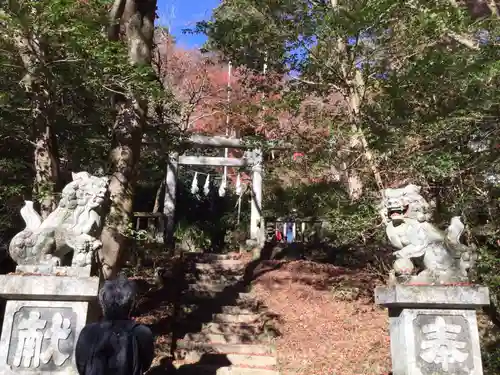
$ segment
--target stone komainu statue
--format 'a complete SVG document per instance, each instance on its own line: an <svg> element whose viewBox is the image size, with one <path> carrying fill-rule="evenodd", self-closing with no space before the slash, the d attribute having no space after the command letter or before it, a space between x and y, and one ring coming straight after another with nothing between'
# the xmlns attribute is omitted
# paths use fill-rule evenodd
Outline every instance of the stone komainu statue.
<svg viewBox="0 0 500 375"><path fill-rule="evenodd" d="M73 251L72 266L83 267L91 264L94 252L102 245L97 238L101 229L102 215L100 211L105 201L109 179L105 177L95 177L86 172L72 173L73 180L63 189L58 207L44 220L33 208L33 202L27 200L25 205L21 210L21 214L26 224L26 228L15 236L10 242L9 252L13 260L20 265L32 265L44 263L49 261L54 264L60 264L62 258Z"/></svg>
<svg viewBox="0 0 500 375"><path fill-rule="evenodd" d="M460 242L460 238L464 231L465 227L459 216L452 218L449 227L443 232L430 223L432 219L432 211L429 204L420 193L421 187L411 184L401 188L383 190L384 197L380 206L380 214L386 226L386 233L392 245L399 249L394 254L396 258L391 276L391 282L408 282L432 284L439 284L463 282L469 282L470 272L477 258L474 246L466 246ZM417 260L421 260L423 266L419 273L415 274Z"/></svg>

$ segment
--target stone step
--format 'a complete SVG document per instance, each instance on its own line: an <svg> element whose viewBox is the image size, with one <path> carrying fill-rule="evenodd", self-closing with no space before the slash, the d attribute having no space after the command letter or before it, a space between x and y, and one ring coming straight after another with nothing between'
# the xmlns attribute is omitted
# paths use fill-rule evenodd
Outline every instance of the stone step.
<svg viewBox="0 0 500 375"><path fill-rule="evenodd" d="M235 260L235 255L233 254L224 254L202 253L186 253L185 252L184 257L188 259L195 259L199 261L206 262L214 262L224 260Z"/></svg>
<svg viewBox="0 0 500 375"><path fill-rule="evenodd" d="M179 314L181 321L176 324L176 331L181 332L199 332L209 334L231 334L248 336L269 338L269 329L266 329L267 325L259 321L247 323L235 322L226 322L222 321L218 322L213 322L213 314L210 316L210 311L206 312L196 310L192 312L187 312L180 315ZM272 336L273 331L271 327L270 331ZM242 319L234 319L237 320L244 320Z"/></svg>
<svg viewBox="0 0 500 375"><path fill-rule="evenodd" d="M191 274L200 276L201 275L207 275L213 277L219 277L223 275L227 277L232 277L243 276L244 272L243 268L218 268L216 264L212 264L196 263L192 269L186 271L187 274Z"/></svg>
<svg viewBox="0 0 500 375"><path fill-rule="evenodd" d="M206 356L200 355L193 352L189 352L188 355L189 357L179 362L182 362L186 364L190 363L192 364L200 362L200 361L207 365L219 363L228 360L232 366L259 367L257 368L271 368L277 365L277 359L275 356L267 355L258 355L236 354L215 354L211 360L210 355Z"/></svg>
<svg viewBox="0 0 500 375"><path fill-rule="evenodd" d="M181 293L184 295L192 295L196 297L209 298L217 298L217 300L221 305L223 302L221 299L227 298L232 299L238 299L240 294L249 294L252 286L244 285L236 285L238 286L223 284L225 283L194 283L188 285L186 289Z"/></svg>
<svg viewBox="0 0 500 375"><path fill-rule="evenodd" d="M210 265L214 265L223 267L227 267L226 266L230 268L234 266L237 267L245 267L247 263L242 260L238 259L218 259L220 260L216 260L209 262ZM202 263L204 262L199 262Z"/></svg>
<svg viewBox="0 0 500 375"><path fill-rule="evenodd" d="M265 355L270 355L272 356L276 354L275 348L269 345L255 344L229 344L207 343L200 343L188 340L177 340L177 351L181 350L187 353L185 354L190 357L194 355L202 355L208 353L212 354L216 353L227 354Z"/></svg>
<svg viewBox="0 0 500 375"><path fill-rule="evenodd" d="M198 292L198 291L205 292L220 292L224 291L227 287L228 285L223 283L219 283L211 282L209 283L201 283L189 284L187 290L187 291L191 291Z"/></svg>
<svg viewBox="0 0 500 375"><path fill-rule="evenodd" d="M219 273L217 274L202 273L195 277L199 280L203 282L212 282L233 283L243 280L243 276L238 274L232 275L227 275Z"/></svg>
<svg viewBox="0 0 500 375"><path fill-rule="evenodd" d="M215 303L216 304L223 304L232 305L240 303L250 304L255 303L255 299L251 293L239 292L234 295L231 292L231 295L223 295L222 296L223 292L204 291L197 290L193 290L191 291L187 291L181 295L181 301L185 303L193 303L202 304L202 305Z"/></svg>
<svg viewBox="0 0 500 375"><path fill-rule="evenodd" d="M203 324L202 328L202 332L218 334L235 334L254 335L258 335L262 333L263 329L261 325L257 324L231 323L220 323L211 322Z"/></svg>
<svg viewBox="0 0 500 375"><path fill-rule="evenodd" d="M203 283L198 283L189 284L187 289L183 293L206 293L216 295L225 291L231 291L231 285L223 283L207 282ZM239 286L232 289L238 289L239 292L249 292L251 288L250 286Z"/></svg>
<svg viewBox="0 0 500 375"><path fill-rule="evenodd" d="M254 307L248 307L242 306L236 305L238 306L223 306L221 309L223 314L240 314L245 315L252 314L256 314L262 311L264 309L257 305Z"/></svg>
<svg viewBox="0 0 500 375"><path fill-rule="evenodd" d="M200 365L195 364L191 365L186 365L179 367L177 371L181 375L221 375L279 375L279 372L274 370L264 368L240 367L236 366L224 367L220 367L216 365L211 366L209 365Z"/></svg>
<svg viewBox="0 0 500 375"><path fill-rule="evenodd" d="M243 271L246 265L246 264L238 260L223 260L225 261L220 261L212 263L195 263L195 269L199 271L209 272L213 273L220 272L225 270L238 271Z"/></svg>
<svg viewBox="0 0 500 375"><path fill-rule="evenodd" d="M202 333L187 333L183 339L193 341L200 343L205 343L228 344L246 344L259 343L259 338L252 335L240 334L235 333L233 334L224 334Z"/></svg>
<svg viewBox="0 0 500 375"><path fill-rule="evenodd" d="M257 323L262 315L258 314L234 314L218 313L213 315L213 322L220 323Z"/></svg>
<svg viewBox="0 0 500 375"><path fill-rule="evenodd" d="M193 274L188 274L185 278L186 282L193 284L197 283L206 284L222 284L228 286L234 285L242 280L242 276L227 276L219 274L218 275L204 274L195 275Z"/></svg>
<svg viewBox="0 0 500 375"><path fill-rule="evenodd" d="M259 306L251 307L247 308L238 306L238 302L235 302L236 305L232 306L220 306L220 304L207 304L203 305L191 303L193 304L186 303L181 306L180 313L185 315L184 318L188 315L195 319L198 317L202 317L211 311L213 314L217 313L237 315L246 315L259 314L265 312L264 308Z"/></svg>

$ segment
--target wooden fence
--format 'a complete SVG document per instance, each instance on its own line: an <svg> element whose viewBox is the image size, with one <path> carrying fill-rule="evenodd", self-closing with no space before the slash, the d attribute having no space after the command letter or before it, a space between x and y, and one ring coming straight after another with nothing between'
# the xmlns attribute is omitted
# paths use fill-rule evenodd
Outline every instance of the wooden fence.
<svg viewBox="0 0 500 375"><path fill-rule="evenodd" d="M325 232L325 226L326 220L321 218L297 218L293 219L277 218L269 218L265 220L266 228L267 241L275 240L277 231L281 232L282 242L287 242L287 234L290 230L292 233L291 238L292 242L300 242L304 243L311 242L319 242L324 238ZM158 243L164 243L165 227L165 215L162 213L140 212L133 212L133 220L134 230L141 233L141 238Z"/></svg>
<svg viewBox="0 0 500 375"><path fill-rule="evenodd" d="M287 242L287 233L291 231L291 238L292 242L300 242L304 243L309 242L320 242L324 237L326 220L321 218L292 218L294 219L281 218L275 219L269 218L265 220L267 239L269 241L276 238L276 233L280 231L282 239L281 242Z"/></svg>
<svg viewBox="0 0 500 375"><path fill-rule="evenodd" d="M164 243L165 221L165 216L163 213L141 212L133 212L133 224L135 232L140 232L145 233L145 239L159 243Z"/></svg>

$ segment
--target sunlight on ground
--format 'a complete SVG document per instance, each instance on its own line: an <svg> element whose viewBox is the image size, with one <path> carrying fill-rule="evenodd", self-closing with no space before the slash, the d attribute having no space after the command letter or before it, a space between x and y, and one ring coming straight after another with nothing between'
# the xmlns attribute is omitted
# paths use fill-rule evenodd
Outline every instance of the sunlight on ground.
<svg viewBox="0 0 500 375"><path fill-rule="evenodd" d="M280 370L283 375L378 375L387 374L390 367L389 342L387 312L377 307L365 296L355 301L339 300L332 291L331 286L339 282L344 282L351 276L343 277L341 268L322 264L323 272L314 269L312 273L292 271L300 264L309 262L293 262L278 270L269 272L261 277L255 284L253 292L262 299L272 312L280 315L283 320L280 329L282 336L276 340ZM366 286L371 285L362 279L368 277L359 271L359 275L351 277L362 281ZM327 278L329 285L318 286L318 280ZM329 274L341 274L336 278L328 277ZM308 263L316 268L320 265Z"/></svg>

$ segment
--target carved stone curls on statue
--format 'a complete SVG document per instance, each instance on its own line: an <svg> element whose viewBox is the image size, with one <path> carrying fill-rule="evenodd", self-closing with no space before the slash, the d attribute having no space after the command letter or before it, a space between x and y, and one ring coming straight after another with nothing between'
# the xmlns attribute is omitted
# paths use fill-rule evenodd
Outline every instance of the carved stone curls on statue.
<svg viewBox="0 0 500 375"><path fill-rule="evenodd" d="M108 183L108 177L95 177L86 172L72 173L73 181L63 189L58 207L43 221L39 214L33 209L33 202L28 201L20 212L26 224L26 228L15 236L10 243L9 252L13 260L19 265L32 265L46 263L60 264L62 259L73 251L72 266L81 267L89 266L96 250L102 245L98 238L102 221L100 210L105 201Z"/></svg>
<svg viewBox="0 0 500 375"><path fill-rule="evenodd" d="M466 246L460 242L460 238L466 228L458 216L452 218L449 227L443 232L430 223L432 216L431 208L429 204L420 193L421 187L410 184L403 188L389 189L384 190L379 212L386 226L386 233L392 245L399 250L393 253L396 257L390 279L391 283L409 283L440 284L461 283L469 281L470 271L477 259L474 246ZM416 273L418 260L424 265L420 271Z"/></svg>

